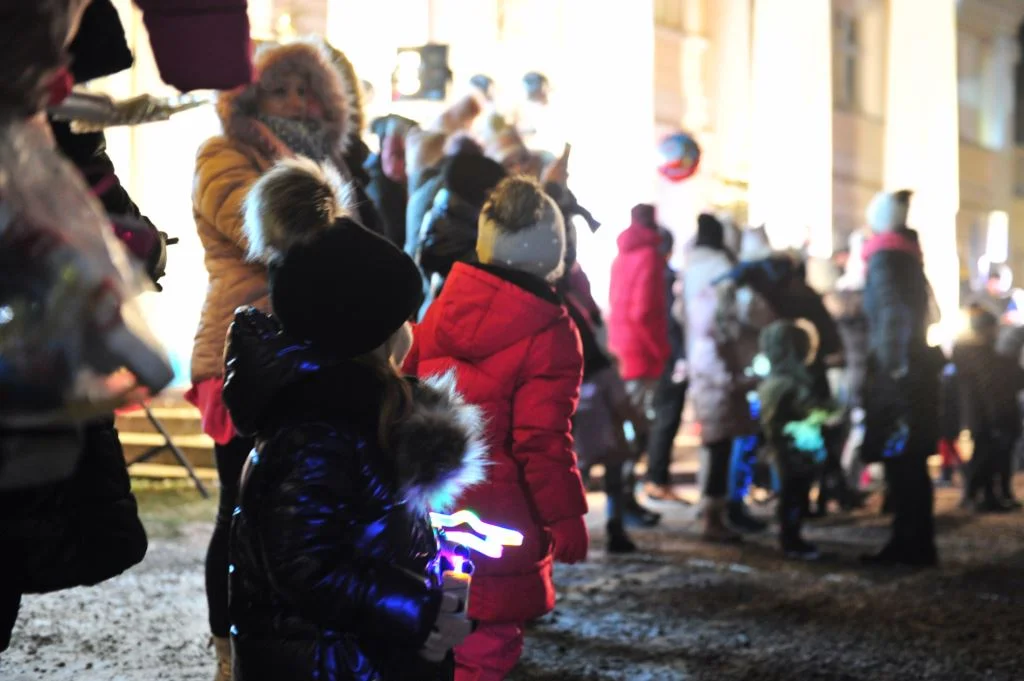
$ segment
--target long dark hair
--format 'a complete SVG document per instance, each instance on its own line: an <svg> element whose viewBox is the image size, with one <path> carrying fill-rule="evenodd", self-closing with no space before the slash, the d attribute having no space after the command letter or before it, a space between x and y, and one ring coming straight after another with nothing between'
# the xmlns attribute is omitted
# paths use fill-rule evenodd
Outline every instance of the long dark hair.
<svg viewBox="0 0 1024 681"><path fill-rule="evenodd" d="M402 375L390 358L374 352L361 356L355 361L371 370L381 386L380 401L377 436L380 447L385 450L390 448L394 431L399 424L406 419L411 411L413 398L411 384Z"/></svg>

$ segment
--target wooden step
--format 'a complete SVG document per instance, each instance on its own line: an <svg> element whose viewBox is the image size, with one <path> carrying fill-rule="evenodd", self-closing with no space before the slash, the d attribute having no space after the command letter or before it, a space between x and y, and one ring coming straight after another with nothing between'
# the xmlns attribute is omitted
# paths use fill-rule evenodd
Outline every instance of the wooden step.
<svg viewBox="0 0 1024 681"><path fill-rule="evenodd" d="M183 406L155 407L150 408L154 416L171 435L194 435L202 433L201 417L199 411L190 405ZM117 414L116 425L120 432L137 433L155 433L156 431L143 409Z"/></svg>
<svg viewBox="0 0 1024 681"><path fill-rule="evenodd" d="M173 440L193 466L215 468L214 453L214 442L209 436L201 433L189 435L172 435ZM119 436L124 450L126 461L130 461L151 448L165 444L164 438L158 433L120 432ZM170 450L166 449L150 459L146 463L177 465L177 462Z"/></svg>
<svg viewBox="0 0 1024 681"><path fill-rule="evenodd" d="M132 477L154 479L188 479L188 474L184 467L176 465L153 464L145 463L132 466L129 470ZM218 478L216 469L207 467L200 467L195 469L198 477L204 482L216 482Z"/></svg>

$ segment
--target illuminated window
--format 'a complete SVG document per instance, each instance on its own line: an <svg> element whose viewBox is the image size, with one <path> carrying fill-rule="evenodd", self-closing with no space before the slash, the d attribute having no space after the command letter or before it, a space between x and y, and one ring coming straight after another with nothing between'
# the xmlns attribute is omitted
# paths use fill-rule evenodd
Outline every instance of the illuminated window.
<svg viewBox="0 0 1024 681"><path fill-rule="evenodd" d="M860 109L860 68L861 52L859 38L860 27L858 17L852 13L840 10L834 13L833 42L833 91L835 104L842 109Z"/></svg>
<svg viewBox="0 0 1024 681"><path fill-rule="evenodd" d="M978 36L968 33L960 32L958 36L957 65L958 74L959 122L961 139L967 142L978 144L982 142L982 125L984 118L985 91L984 82L987 46Z"/></svg>

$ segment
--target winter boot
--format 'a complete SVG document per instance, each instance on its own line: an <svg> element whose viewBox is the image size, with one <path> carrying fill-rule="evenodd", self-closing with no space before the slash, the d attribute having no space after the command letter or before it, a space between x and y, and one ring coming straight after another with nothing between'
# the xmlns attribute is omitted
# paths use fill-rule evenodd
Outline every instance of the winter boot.
<svg viewBox="0 0 1024 681"><path fill-rule="evenodd" d="M766 523L752 516L745 503L741 500L728 501L727 514L728 512L728 520L731 526L742 532L757 533L764 531L767 527Z"/></svg>
<svg viewBox="0 0 1024 681"><path fill-rule="evenodd" d="M636 552L637 547L625 532L621 520L611 520L606 524L607 547L608 554L624 554Z"/></svg>
<svg viewBox="0 0 1024 681"><path fill-rule="evenodd" d="M782 547L785 556L790 559L794 560L809 561L816 561L822 558L820 551L815 545L804 540L800 537L796 537L795 539L783 542Z"/></svg>
<svg viewBox="0 0 1024 681"><path fill-rule="evenodd" d="M625 524L630 527L648 528L656 526L660 523L662 515L643 507L635 496L635 481L627 481L623 497L623 516Z"/></svg>
<svg viewBox="0 0 1024 681"><path fill-rule="evenodd" d="M1014 476L1012 453L1007 456L1000 472L1000 501L1005 508L1011 511L1015 511L1022 508L1021 502L1017 500L1013 487L1013 474Z"/></svg>
<svg viewBox="0 0 1024 681"><path fill-rule="evenodd" d="M725 499L719 498L706 498L704 503L703 516L703 525L702 539L707 542L714 543L737 543L742 541L742 536L728 525L726 521L727 509L727 503Z"/></svg>
<svg viewBox="0 0 1024 681"><path fill-rule="evenodd" d="M787 558L796 560L813 561L820 559L821 555L816 546L805 541L801 536L802 520L805 511L799 504L788 508L780 508L779 516L780 528L780 544L784 554Z"/></svg>
<svg viewBox="0 0 1024 681"><path fill-rule="evenodd" d="M211 639L211 643L215 650L217 661L217 670L213 681L231 681L233 676L232 663L232 654L230 638L214 636Z"/></svg>

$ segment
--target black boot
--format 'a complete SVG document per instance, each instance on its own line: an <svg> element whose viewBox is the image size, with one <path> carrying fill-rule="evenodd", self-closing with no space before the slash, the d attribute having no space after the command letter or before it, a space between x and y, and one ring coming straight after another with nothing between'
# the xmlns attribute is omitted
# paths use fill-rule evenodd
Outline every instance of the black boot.
<svg viewBox="0 0 1024 681"><path fill-rule="evenodd" d="M804 540L801 535L802 525L802 518L805 512L798 504L787 508L781 508L779 516L780 526L780 544L785 557L796 560L813 561L821 559L821 555L816 546Z"/></svg>
<svg viewBox="0 0 1024 681"><path fill-rule="evenodd" d="M643 507L632 493L627 493L625 500L623 518L625 525L631 527L639 527L648 528L653 527L659 524L662 517L660 514Z"/></svg>
<svg viewBox="0 0 1024 681"><path fill-rule="evenodd" d="M625 531L621 520L609 520L606 526L607 546L607 552L610 554L625 554L637 551L637 547L628 536Z"/></svg>
<svg viewBox="0 0 1024 681"><path fill-rule="evenodd" d="M820 551L814 544L807 542L798 536L792 539L782 541L782 549L786 557L793 560L812 561L819 561L822 557Z"/></svg>
<svg viewBox="0 0 1024 681"><path fill-rule="evenodd" d="M1013 483L1012 472L1007 472L1005 470L1001 476L1001 503L1007 510L1014 511L1018 510L1022 508L1022 503L1016 499L1013 487Z"/></svg>
<svg viewBox="0 0 1024 681"><path fill-rule="evenodd" d="M879 567L885 567L902 566L920 568L936 567L938 563L938 556L934 544L903 548L899 548L895 543L891 542L878 553L861 556L861 562L867 565Z"/></svg>
<svg viewBox="0 0 1024 681"><path fill-rule="evenodd" d="M1005 513L1015 509L1006 504L995 493L994 488L990 485L984 489L982 501L975 504L973 510L978 513Z"/></svg>
<svg viewBox="0 0 1024 681"><path fill-rule="evenodd" d="M746 505L743 501L730 501L728 504L728 520L731 526L742 532L757 533L764 531L767 527L767 523L753 517L750 513Z"/></svg>

